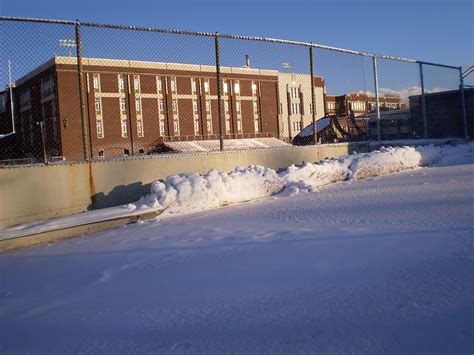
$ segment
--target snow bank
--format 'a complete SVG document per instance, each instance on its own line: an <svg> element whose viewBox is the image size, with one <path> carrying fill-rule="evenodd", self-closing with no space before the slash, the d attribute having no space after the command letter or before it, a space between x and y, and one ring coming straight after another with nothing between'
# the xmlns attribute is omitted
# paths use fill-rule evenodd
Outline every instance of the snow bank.
<svg viewBox="0 0 474 355"><path fill-rule="evenodd" d="M187 213L210 209L269 196L281 191L284 183L274 170L258 166L251 166L247 168L238 167L230 173L226 173L213 170L204 175L193 173L188 173L171 176L164 181L157 181L152 184L151 194L134 204L142 207L150 207L156 209L168 209L168 213L174 214L179 213Z"/></svg>
<svg viewBox="0 0 474 355"><path fill-rule="evenodd" d="M368 153L359 155L353 158L349 166L350 176L354 179L361 179L388 174L421 166L431 165L440 160L441 156L441 148L430 145L431 146L411 147L382 147L379 151L375 151Z"/></svg>
<svg viewBox="0 0 474 355"><path fill-rule="evenodd" d="M307 163L300 167L292 165L278 175L275 170L260 166L240 167L229 173L212 170L203 175L195 173L187 173L171 176L163 181L157 181L152 184L151 194L126 207L130 210L150 208L160 210L166 209L168 214L182 214L200 211L265 197L280 193L287 195L293 195L302 192L316 191L318 187L349 179L362 179L391 173L421 166L431 165L440 160L441 156L441 149L432 145L422 147L394 147L382 148L378 151L360 154L355 153L336 160L327 159L318 163Z"/></svg>

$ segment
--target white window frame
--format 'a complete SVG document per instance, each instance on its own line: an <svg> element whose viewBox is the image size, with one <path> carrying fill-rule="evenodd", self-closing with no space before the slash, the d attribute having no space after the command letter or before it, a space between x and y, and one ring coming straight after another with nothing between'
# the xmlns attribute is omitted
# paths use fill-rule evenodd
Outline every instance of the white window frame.
<svg viewBox="0 0 474 355"><path fill-rule="evenodd" d="M120 112L122 113L126 113L126 99L124 97L120 97L119 102L120 100Z"/></svg>
<svg viewBox="0 0 474 355"><path fill-rule="evenodd" d="M141 102L141 98L136 98L135 101L135 106L136 112L142 112Z"/></svg>
<svg viewBox="0 0 474 355"><path fill-rule="evenodd" d="M254 82L252 82L252 94L255 95L257 94L257 84Z"/></svg>
<svg viewBox="0 0 474 355"><path fill-rule="evenodd" d="M128 124L127 120L121 120L121 129L122 137L124 137L124 138L128 136Z"/></svg>
<svg viewBox="0 0 474 355"><path fill-rule="evenodd" d="M101 113L102 111L102 107L101 98L95 98L95 112L97 113Z"/></svg>
<svg viewBox="0 0 474 355"><path fill-rule="evenodd" d="M209 79L205 79L204 84L204 91L205 93L209 93L210 91L210 84Z"/></svg>
<svg viewBox="0 0 474 355"><path fill-rule="evenodd" d="M234 93L236 94L240 94L240 83L239 81L235 81L234 84Z"/></svg>
<svg viewBox="0 0 474 355"><path fill-rule="evenodd" d="M139 75L134 75L134 91L137 92L141 92L141 88L140 77Z"/></svg>

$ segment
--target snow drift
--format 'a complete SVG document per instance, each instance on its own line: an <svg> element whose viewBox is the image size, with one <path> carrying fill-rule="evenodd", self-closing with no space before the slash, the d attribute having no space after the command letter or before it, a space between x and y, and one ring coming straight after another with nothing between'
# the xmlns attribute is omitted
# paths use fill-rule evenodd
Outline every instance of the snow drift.
<svg viewBox="0 0 474 355"><path fill-rule="evenodd" d="M239 167L228 173L212 170L203 175L195 173L185 173L168 177L163 181L155 181L152 185L151 194L142 198L133 204L129 204L127 208L132 210L138 208L145 209L150 208L160 210L166 209L168 214L182 214L200 211L265 197L280 193L291 195L301 192L316 191L318 187L349 179L362 179L387 174L417 167L430 165L435 163L441 159L441 149L432 145L416 147L383 147L379 150L368 153L354 154L342 157L337 160L327 159L317 163L307 163L300 167L293 165L278 174L275 170L259 166Z"/></svg>

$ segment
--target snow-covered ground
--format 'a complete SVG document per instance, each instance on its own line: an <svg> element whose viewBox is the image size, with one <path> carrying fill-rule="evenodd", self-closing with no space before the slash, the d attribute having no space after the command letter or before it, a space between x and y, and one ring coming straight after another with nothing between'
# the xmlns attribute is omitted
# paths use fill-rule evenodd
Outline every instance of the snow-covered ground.
<svg viewBox="0 0 474 355"><path fill-rule="evenodd" d="M275 196L189 215L166 215L157 220L50 245L0 254L0 353L55 353L100 352L115 353L146 352L211 353L222 352L245 353L442 353L471 354L474 349L474 256L473 243L474 161L471 145L466 147L442 147L442 160L433 165L381 177L357 176L325 186L304 185L303 180L309 181L315 166L289 168L304 177L291 184L281 174L277 180L285 179L285 192ZM366 156L338 167L369 166L362 159L382 159ZM154 197L161 197L162 186L155 187ZM393 151L394 160L407 158ZM266 173L254 168L259 179ZM401 171L383 168L379 173ZM187 209L176 208L178 213L189 213ZM342 164L335 160L325 164ZM354 169L345 172L354 175Z"/></svg>

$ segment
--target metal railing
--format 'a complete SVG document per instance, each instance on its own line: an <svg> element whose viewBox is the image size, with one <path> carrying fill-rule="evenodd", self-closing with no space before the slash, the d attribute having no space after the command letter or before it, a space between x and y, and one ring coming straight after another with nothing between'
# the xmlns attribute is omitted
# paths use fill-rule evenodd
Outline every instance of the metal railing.
<svg viewBox="0 0 474 355"><path fill-rule="evenodd" d="M110 151L112 156L124 156L163 153L168 142L219 140L219 150L224 150L228 139L274 137L267 147L295 144L301 145L400 138L468 137L468 130L464 78L472 72L472 67L463 73L460 67L400 57L368 53L305 42L280 39L154 28L91 23L76 21L9 17L4 16L0 18L2 44L0 63L14 64L13 75L0 69L0 83L5 89L2 93L0 137L0 159L9 160L29 158L38 163L49 163L59 156L66 160L86 160L102 158L105 150ZM443 95L443 107L437 107L430 95ZM67 48L69 55L58 56L58 44ZM451 115L443 121L439 116L447 112Z"/></svg>

